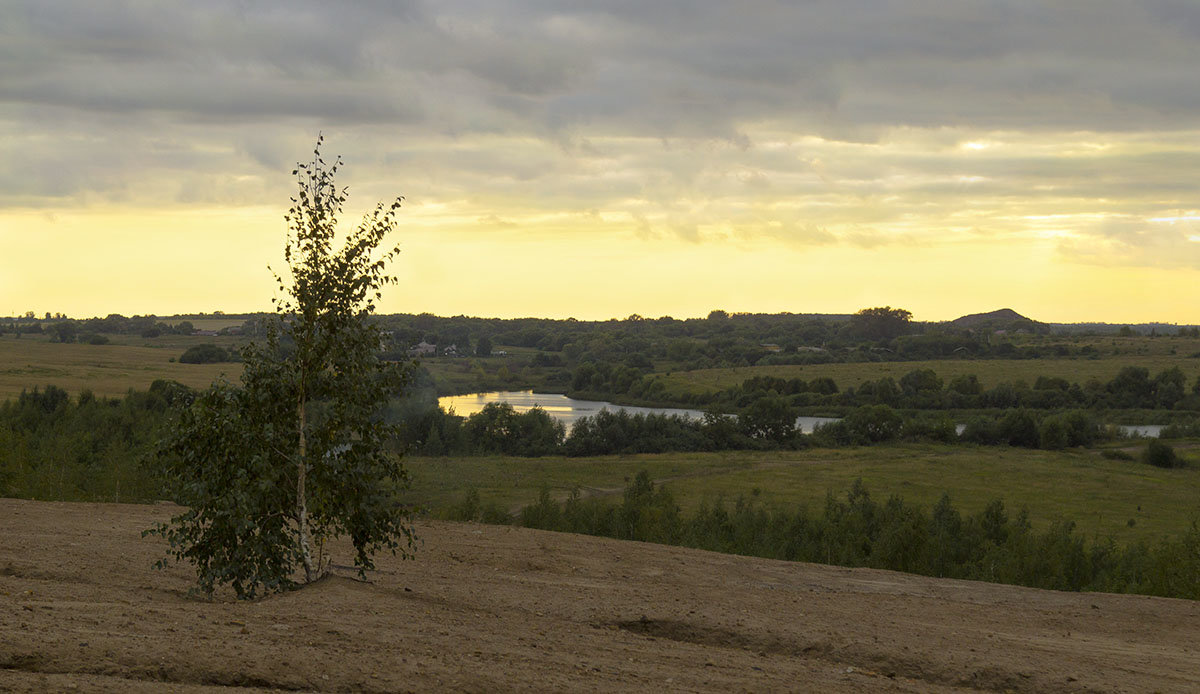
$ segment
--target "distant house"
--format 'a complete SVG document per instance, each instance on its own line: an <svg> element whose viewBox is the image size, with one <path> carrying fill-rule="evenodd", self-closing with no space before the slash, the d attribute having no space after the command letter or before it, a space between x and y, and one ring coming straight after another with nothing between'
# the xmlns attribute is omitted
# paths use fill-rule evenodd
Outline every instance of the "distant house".
<svg viewBox="0 0 1200 694"><path fill-rule="evenodd" d="M765 351L773 353L778 353L782 351L782 348L777 344L768 343L764 343L759 346L765 350Z"/></svg>
<svg viewBox="0 0 1200 694"><path fill-rule="evenodd" d="M191 334L194 336L208 336L210 337L218 335L218 332L214 330L194 330Z"/></svg>
<svg viewBox="0 0 1200 694"><path fill-rule="evenodd" d="M460 354L456 344L452 344L443 350L443 356L451 357L455 357L460 356Z"/></svg>
<svg viewBox="0 0 1200 694"><path fill-rule="evenodd" d="M422 341L408 350L409 356L432 356L436 355L437 347L435 344L431 344L425 341Z"/></svg>

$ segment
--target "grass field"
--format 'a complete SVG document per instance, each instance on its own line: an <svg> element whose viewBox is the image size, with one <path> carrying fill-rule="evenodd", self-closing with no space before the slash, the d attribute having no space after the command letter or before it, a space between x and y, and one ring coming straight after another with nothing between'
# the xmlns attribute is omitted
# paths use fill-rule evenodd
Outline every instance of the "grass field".
<svg viewBox="0 0 1200 694"><path fill-rule="evenodd" d="M1059 519L1073 519L1088 537L1112 537L1120 542L1179 534L1200 507L1200 469L1161 470L1136 463L1106 460L1096 451L1047 452L1020 449L927 445L899 445L868 448L761 453L752 452L529 459L496 457L453 459L416 458L407 461L415 483L409 499L437 510L459 501L468 488L477 488L485 501L510 509L532 502L544 484L561 496L577 484L592 494L611 494L617 501L626 483L641 469L666 482L685 510L695 508L704 498L754 496L767 505L805 503L815 511L820 509L829 490L842 495L856 477L862 477L875 498L882 500L893 494L928 507L947 490L962 511L975 512L993 498L1003 497L1012 512L1025 505L1040 527ZM86 388L99 395L116 396L166 377L201 389L223 374L236 379L240 364L189 365L173 362L187 347L207 341L234 347L239 338L168 336L152 339L118 335L110 345L54 344L40 336L0 336L0 400L16 396L23 389L54 384L74 394ZM806 378L829 375L845 387L889 375L897 379L912 369L931 368L946 380L958 374L976 373L985 385L1049 375L1076 381L1111 378L1125 365L1139 365L1155 372L1178 364L1192 383L1200 373L1200 359L1191 358L1193 341L1170 338L1085 338L1119 352L1096 359L946 361L761 367L672 373L672 387L702 390L728 387L754 375ZM429 360L429 366L443 378L474 379L469 360ZM502 366L515 367L530 356L514 349L509 356L482 360L489 377ZM520 370L512 386L555 370ZM1200 450L1189 454L1200 466Z"/></svg>
<svg viewBox="0 0 1200 694"><path fill-rule="evenodd" d="M0 401L17 396L21 391L53 384L75 394L87 388L102 396L124 395L130 388L144 390L156 379L172 379L193 387L205 388L223 373L231 378L239 378L241 365L236 363L210 364L183 364L169 360L178 358L187 347L204 342L220 342L220 339L182 336L163 337L150 340L138 337L119 338L111 344L103 345L52 343L42 336L25 335L18 339L11 335L2 335L0 339Z"/></svg>
<svg viewBox="0 0 1200 694"><path fill-rule="evenodd" d="M807 504L812 512L821 511L828 490L843 496L855 478L862 477L873 498L884 502L891 494L930 508L945 491L963 513L979 512L990 499L1002 497L1011 515L1026 506L1036 527L1041 528L1056 520L1073 520L1087 538L1111 537L1119 543L1142 539L1153 541L1185 531L1200 506L1200 469L1163 470L1135 462L1107 460L1096 451L1047 452L1013 448L930 445L900 445L863 448L760 453L749 452L526 459L497 457L453 459L415 458L406 461L414 483L409 498L436 511L459 501L470 487L478 490L484 503L494 502L509 510L534 501L543 484L561 497L577 484L591 494L608 494L619 503L626 482L644 468L655 480L664 481L686 512L706 499L754 496L764 504Z"/></svg>
<svg viewBox="0 0 1200 694"><path fill-rule="evenodd" d="M1092 378L1105 382L1112 379L1124 366L1146 367L1152 375L1178 365L1191 384L1200 376L1200 359L1180 355L1165 354L1124 354L1096 359L1047 358L1024 360L1001 359L979 360L943 360L892 362L841 363L814 365L786 365L742 367L675 372L661 377L669 392L707 393L738 385L753 376L768 376L809 380L820 377L831 377L841 389L858 386L865 381L889 376L896 380L913 370L931 369L946 382L959 375L975 374L986 389L1001 383L1022 380L1031 385L1039 376L1060 377L1082 385Z"/></svg>

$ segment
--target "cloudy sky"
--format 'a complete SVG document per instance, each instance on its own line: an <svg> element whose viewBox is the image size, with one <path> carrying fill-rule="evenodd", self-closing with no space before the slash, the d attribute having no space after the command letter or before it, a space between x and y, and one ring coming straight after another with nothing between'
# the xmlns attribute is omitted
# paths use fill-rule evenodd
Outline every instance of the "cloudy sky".
<svg viewBox="0 0 1200 694"><path fill-rule="evenodd" d="M1192 0L809 1L418 2L120 2L15 0L0 4L0 314L51 311L77 315L268 310L274 286L267 265L279 265L294 164L310 154L318 131L346 162L340 180L351 188L346 224L377 201L405 195L396 238L403 250L383 311L559 317L696 316L717 308L733 311L847 312L873 305L903 306L928 321L1008 306L1042 321L1200 321L1200 6Z"/></svg>

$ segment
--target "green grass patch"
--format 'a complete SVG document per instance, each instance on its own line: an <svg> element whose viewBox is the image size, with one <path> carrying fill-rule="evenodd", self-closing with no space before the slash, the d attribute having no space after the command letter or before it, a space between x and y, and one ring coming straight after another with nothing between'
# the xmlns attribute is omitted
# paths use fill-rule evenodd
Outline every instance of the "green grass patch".
<svg viewBox="0 0 1200 694"><path fill-rule="evenodd" d="M827 491L841 495L861 476L873 497L883 502L890 494L930 508L945 491L963 513L976 514L993 498L1001 498L1012 513L1027 507L1036 528L1043 528L1057 520L1073 520L1088 539L1111 537L1121 544L1141 539L1150 541L1182 535L1200 506L1200 469L1162 470L1136 462L1106 459L1096 450L1052 452L1009 448L913 444L845 449L816 449L792 452L742 452L530 459L499 457L451 459L415 458L406 461L415 483L407 498L437 511L460 501L468 489L477 489L484 504L492 502L510 510L534 502L544 484L560 499L577 484L587 493L619 495L638 470L646 469L654 480L664 482L686 512L696 509L702 500L754 495L765 504L806 504L814 511L822 509Z"/></svg>

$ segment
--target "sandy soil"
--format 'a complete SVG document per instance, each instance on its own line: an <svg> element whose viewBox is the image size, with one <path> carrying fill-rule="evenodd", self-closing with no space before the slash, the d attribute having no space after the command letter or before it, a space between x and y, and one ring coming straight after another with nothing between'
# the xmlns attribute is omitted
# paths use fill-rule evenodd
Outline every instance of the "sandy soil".
<svg viewBox="0 0 1200 694"><path fill-rule="evenodd" d="M171 515L174 507L48 503L0 499L0 690L11 691L365 691L697 691L942 692L972 690L1027 692L1200 692L1200 603L1104 594L1075 594L730 556L705 552L502 527L424 522L418 525L424 544L416 561L383 560L368 584L339 575L295 592L255 602L191 600L189 567L154 572L150 567L164 549L160 541L140 538L140 530Z"/></svg>

